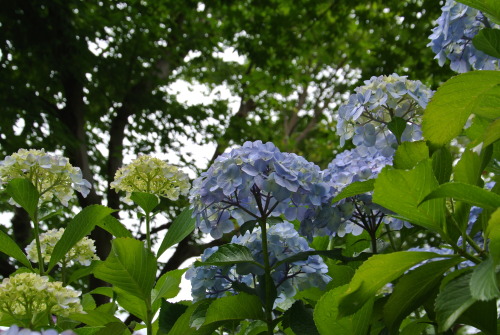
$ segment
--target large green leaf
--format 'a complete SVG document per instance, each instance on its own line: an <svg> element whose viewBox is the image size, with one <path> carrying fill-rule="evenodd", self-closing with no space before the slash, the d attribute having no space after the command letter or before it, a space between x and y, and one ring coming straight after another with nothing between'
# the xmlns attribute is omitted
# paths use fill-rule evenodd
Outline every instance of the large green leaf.
<svg viewBox="0 0 500 335"><path fill-rule="evenodd" d="M500 58L500 30L496 29L488 28L482 28L479 32L473 39L473 44L475 48L487 54L496 58Z"/></svg>
<svg viewBox="0 0 500 335"><path fill-rule="evenodd" d="M431 192L423 199L421 203L434 199L443 198L451 198L471 204L480 207L494 210L500 206L500 195L473 185L455 182L449 182L441 185L436 189Z"/></svg>
<svg viewBox="0 0 500 335"><path fill-rule="evenodd" d="M6 191L12 199L24 209L27 211L31 219L33 220L38 207L38 203L40 196L38 191L33 184L29 180L22 178L16 178L10 181L9 181L6 187Z"/></svg>
<svg viewBox="0 0 500 335"><path fill-rule="evenodd" d="M0 230L0 251L11 257L12 257L21 263L28 268L32 269L31 263L23 252L15 242L6 234Z"/></svg>
<svg viewBox="0 0 500 335"><path fill-rule="evenodd" d="M496 335L497 331L496 329L497 309L495 300L491 300L486 302L482 301L477 301L472 297L470 289L470 284L472 273L471 271L448 282L439 294L436 300L435 307L439 331L442 332L446 331L456 323L464 323L475 327L482 330L485 334L492 335Z"/></svg>
<svg viewBox="0 0 500 335"><path fill-rule="evenodd" d="M153 194L149 193L141 192L132 192L130 199L133 201L142 208L145 212L146 213L151 213L153 210L160 202L157 196Z"/></svg>
<svg viewBox="0 0 500 335"><path fill-rule="evenodd" d="M488 222L488 225L486 229L486 237L490 239L489 246L490 255L496 265L500 264L500 207L492 214Z"/></svg>
<svg viewBox="0 0 500 335"><path fill-rule="evenodd" d="M418 165L412 170L399 170L389 167L385 167L381 172L375 182L375 188L373 198L374 202L394 212L408 221L424 227L436 232L442 232L442 227L445 221L444 212L444 199L436 199L419 206L420 203L425 196L439 186L433 171L431 160L429 159L416 164Z"/></svg>
<svg viewBox="0 0 500 335"><path fill-rule="evenodd" d="M350 184L346 187L338 194L336 195L332 201L332 203L334 203L346 198L361 194L367 193L368 192L373 191L374 187L374 184L375 180L371 179L370 180L354 182Z"/></svg>
<svg viewBox="0 0 500 335"><path fill-rule="evenodd" d="M165 335L171 330L175 323L182 315L187 310L188 306L178 303L171 303L164 300L161 304L160 314L159 315L159 329L157 335Z"/></svg>
<svg viewBox="0 0 500 335"><path fill-rule="evenodd" d="M327 335L333 334L338 335L365 335L368 329L370 323L370 319L373 307L373 300L370 300L363 305L355 314L344 317L339 317L339 309L338 304L341 297L345 295L348 285L343 285L336 288L325 293L317 303L313 315L316 326L321 335Z"/></svg>
<svg viewBox="0 0 500 335"><path fill-rule="evenodd" d="M500 296L500 292L498 287L495 269L496 267L492 258L489 257L475 268L472 275L470 282L470 286L471 296L476 300L486 301L489 300L494 299Z"/></svg>
<svg viewBox="0 0 500 335"><path fill-rule="evenodd" d="M192 210L186 207L182 212L173 222L169 228L159 248L158 253L158 257L162 255L167 249L183 240L186 237L195 229L195 225L196 219L192 217Z"/></svg>
<svg viewBox="0 0 500 335"><path fill-rule="evenodd" d="M114 290L117 295L116 299L119 305L128 312L134 315L140 319L145 322L147 319L147 306L146 301L142 299L123 290L115 286Z"/></svg>
<svg viewBox="0 0 500 335"><path fill-rule="evenodd" d="M366 253L362 253L356 257L347 257L343 255L343 249L339 248L336 248L332 250L314 250L302 252L298 253L294 255L281 260L272 265L272 269L278 268L281 265L287 263L294 263L292 262L307 260L311 256L315 255L319 255L325 257L336 260L339 260L345 263L352 261L362 261L367 259L371 255Z"/></svg>
<svg viewBox="0 0 500 335"><path fill-rule="evenodd" d="M150 301L151 295L156 276L156 259L152 253L144 247L143 242L129 238L118 238L112 241L112 249L107 259L96 267L94 274L97 278L101 279L139 298Z"/></svg>
<svg viewBox="0 0 500 335"><path fill-rule="evenodd" d="M90 326L103 326L109 323L114 322L121 322L117 317L110 313L115 310L113 304L105 304L98 307L94 310L88 311L87 310L85 314L81 313L69 315L71 319L82 322Z"/></svg>
<svg viewBox="0 0 500 335"><path fill-rule="evenodd" d="M132 238L133 237L131 232L117 219L113 216L107 216L102 220L98 222L97 221L97 225L110 233L114 236L117 237L128 237Z"/></svg>
<svg viewBox="0 0 500 335"><path fill-rule="evenodd" d="M496 0L460 0L458 1L462 3L480 10L491 18L497 23L500 24L500 6L498 1Z"/></svg>
<svg viewBox="0 0 500 335"><path fill-rule="evenodd" d="M435 151L432 155L432 166L437 180L439 184L441 184L450 181L451 173L452 175L453 158L449 150L445 147L441 147Z"/></svg>
<svg viewBox="0 0 500 335"><path fill-rule="evenodd" d="M404 275L395 286L393 292L384 307L384 318L388 327L392 333L398 333L399 327L402 320L413 311L419 307L427 300L430 293L439 286L443 275L453 266L457 264L462 260L458 257L427 263Z"/></svg>
<svg viewBox="0 0 500 335"><path fill-rule="evenodd" d="M424 141L419 141L417 142L404 142L400 145L398 147L394 156L393 166L397 169L406 169L406 170L414 168L419 162L428 158L429 158L429 149Z"/></svg>
<svg viewBox="0 0 500 335"><path fill-rule="evenodd" d="M180 289L180 284L182 279L182 275L186 272L187 269L176 269L168 272L161 276L158 280L153 291L152 299L154 304L162 299L168 299L173 298L179 293Z"/></svg>
<svg viewBox="0 0 500 335"><path fill-rule="evenodd" d="M443 84L437 91L427 108L424 114L422 127L423 133L425 138L435 144L440 146L447 143L460 134L467 120L471 114L476 114L491 119L495 119L500 117L500 112L498 108L500 104L500 73L497 71L474 71L454 77Z"/></svg>
<svg viewBox="0 0 500 335"><path fill-rule="evenodd" d="M257 320L264 320L264 314L261 302L257 296L242 293L233 296L229 296L217 299L210 304L205 317L205 324L207 324L219 321L236 320L250 319Z"/></svg>
<svg viewBox="0 0 500 335"><path fill-rule="evenodd" d="M471 295L469 285L472 273L468 273L453 280L447 284L437 297L435 306L439 331L442 332L448 330L453 325L460 315L468 309L476 301Z"/></svg>
<svg viewBox="0 0 500 335"><path fill-rule="evenodd" d="M114 210L104 206L98 205L93 205L86 207L69 222L61 238L56 244L52 253L47 272L49 272L68 252L74 245L94 229L95 225L112 213Z"/></svg>
<svg viewBox="0 0 500 335"><path fill-rule="evenodd" d="M297 300L292 306L291 308L286 311L285 316L292 331L297 335L320 335L315 325L313 318L313 309L304 305L303 301Z"/></svg>
<svg viewBox="0 0 500 335"><path fill-rule="evenodd" d="M233 244L227 244L222 246L213 254L207 259L203 262L199 261L195 262L195 266L212 265L223 266L228 265L232 265L242 263L250 263L258 266L263 267L260 263L256 262L252 255L251 251L246 247L241 245Z"/></svg>
<svg viewBox="0 0 500 335"><path fill-rule="evenodd" d="M498 118L489 125L484 134L483 141L484 139L484 145L487 146L499 140L500 138L500 118Z"/></svg>
<svg viewBox="0 0 500 335"><path fill-rule="evenodd" d="M479 179L483 171L481 171L481 157L475 152L467 148L462 154L454 169L454 173L453 180L456 182L460 182L469 184L473 185L477 185Z"/></svg>
<svg viewBox="0 0 500 335"><path fill-rule="evenodd" d="M186 311L179 317L177 319L173 325L174 326L170 325L171 327L167 335L211 335L219 326L218 322L211 323L205 326L201 326L201 327L197 329L191 326L191 322L193 315L197 309L200 305L206 302L202 300L188 307Z"/></svg>
<svg viewBox="0 0 500 335"><path fill-rule="evenodd" d="M395 253L374 255L362 264L357 270L344 296L340 298L339 305L339 316L345 316L355 313L385 285L401 276L406 271L412 267L425 260L442 256L434 253L424 252L393 252Z"/></svg>

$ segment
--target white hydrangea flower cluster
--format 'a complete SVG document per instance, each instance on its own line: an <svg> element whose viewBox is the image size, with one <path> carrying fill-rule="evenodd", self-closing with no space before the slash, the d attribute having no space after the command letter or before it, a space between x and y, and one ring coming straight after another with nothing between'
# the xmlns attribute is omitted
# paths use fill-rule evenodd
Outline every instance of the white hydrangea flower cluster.
<svg viewBox="0 0 500 335"><path fill-rule="evenodd" d="M79 297L82 293L69 287L64 287L61 282L49 282L49 278L32 273L19 273L9 278L5 278L0 285L0 319L4 313L16 319L21 319L30 318L39 313L47 312L52 315L65 316L75 313L80 313L84 310L81 305Z"/></svg>
<svg viewBox="0 0 500 335"><path fill-rule="evenodd" d="M138 157L129 164L121 168L116 172L114 180L111 184L111 188L121 191L127 192L126 200L130 201L131 192L142 192L154 194L158 196L167 198L174 201L178 199L180 195L185 195L189 192L190 186L188 175L184 173L175 166L168 164L160 159L146 155Z"/></svg>
<svg viewBox="0 0 500 335"><path fill-rule="evenodd" d="M34 331L30 329L26 328L20 328L16 325L13 325L8 329L4 331L0 331L0 335L76 335L76 333L71 330L66 330L59 334L58 330L50 329L38 331Z"/></svg>
<svg viewBox="0 0 500 335"><path fill-rule="evenodd" d="M19 149L18 152L6 157L3 161L0 161L0 185L4 184L15 178L25 178L31 181L41 195L41 201L49 201L56 197L66 207L75 190L80 192L85 198L90 191L91 185L88 181L82 178L82 173L80 168L72 166L67 158L58 155L45 153L45 150L25 149Z"/></svg>
<svg viewBox="0 0 500 335"><path fill-rule="evenodd" d="M85 237L75 244L65 256L63 261L68 265L72 265L78 263L82 265L87 266L91 264L92 260L99 260L99 258L96 254L96 248L93 240L87 237ZM53 250L56 244L61 238L64 232L64 228L53 229L39 235L40 241L41 251L44 262L49 263ZM38 255L35 240L33 240L26 248L25 250L30 261L34 262L38 262Z"/></svg>
<svg viewBox="0 0 500 335"><path fill-rule="evenodd" d="M388 130L388 125L396 116L406 120L406 127L402 135L402 141L414 141L422 138L419 123L422 114L434 92L418 81L408 80L406 76L400 76L396 74L386 76L373 77L362 86L355 88L356 93L350 96L348 102L340 107L338 113L337 131L342 147L347 139L353 139L353 144L358 147L374 147L387 157L393 155L396 144L396 137Z"/></svg>

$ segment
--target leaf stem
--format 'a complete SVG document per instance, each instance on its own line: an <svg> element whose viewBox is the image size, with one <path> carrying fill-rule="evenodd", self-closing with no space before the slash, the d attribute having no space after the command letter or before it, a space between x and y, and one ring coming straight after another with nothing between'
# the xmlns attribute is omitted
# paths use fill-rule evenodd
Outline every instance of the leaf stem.
<svg viewBox="0 0 500 335"><path fill-rule="evenodd" d="M34 226L35 239L36 243L37 252L40 276L44 276L44 263L41 251L40 234L39 224L38 215L38 208L36 208L34 214L33 220Z"/></svg>

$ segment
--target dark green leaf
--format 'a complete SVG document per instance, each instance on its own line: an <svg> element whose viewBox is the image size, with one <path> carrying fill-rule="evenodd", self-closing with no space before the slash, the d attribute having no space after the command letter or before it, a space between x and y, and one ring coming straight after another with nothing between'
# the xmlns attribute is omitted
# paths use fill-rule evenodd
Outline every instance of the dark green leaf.
<svg viewBox="0 0 500 335"><path fill-rule="evenodd" d="M462 314L457 320L457 324L464 324L472 326L483 331L479 334L488 335L498 335L497 328L498 328L497 321L498 323L497 314L497 305L496 300L492 300L488 301L477 301Z"/></svg>
<svg viewBox="0 0 500 335"><path fill-rule="evenodd" d="M38 203L40 196L39 192L35 187L29 180L22 178L15 178L9 182L6 186L6 191L13 200L28 212L29 216L33 220L38 207Z"/></svg>
<svg viewBox="0 0 500 335"><path fill-rule="evenodd" d="M471 296L476 300L487 301L496 298L500 296L500 292L498 288L495 269L495 265L492 258L488 258L480 264L474 269L470 282L470 286Z"/></svg>
<svg viewBox="0 0 500 335"><path fill-rule="evenodd" d="M500 6L497 0L460 0L459 2L475 8L490 16L491 18L495 20L496 23L500 24Z"/></svg>
<svg viewBox="0 0 500 335"><path fill-rule="evenodd" d="M453 198L457 200L469 203L469 204L484 208L493 209L500 207L500 195L473 185L455 182L449 182L441 185L426 196L424 198L421 202L422 204L429 200L441 198Z"/></svg>
<svg viewBox="0 0 500 335"><path fill-rule="evenodd" d="M212 265L222 266L227 265L232 265L240 263L250 263L258 266L263 267L262 265L255 261L250 250L246 247L241 245L233 244L227 244L222 246L204 262L195 262L195 266Z"/></svg>
<svg viewBox="0 0 500 335"><path fill-rule="evenodd" d="M0 230L0 251L11 257L12 257L21 263L28 268L32 269L31 263L23 252L15 242L6 234Z"/></svg>
<svg viewBox="0 0 500 335"><path fill-rule="evenodd" d="M436 199L431 203L424 203L425 207L419 206L420 203L425 196L438 187L438 183L434 175L432 168L432 164L430 160L426 160L421 162L412 170L407 171L394 169L390 167L385 167L381 172L376 180L373 201L394 212L408 221L436 232L441 233L445 220L444 214L445 206L444 199Z"/></svg>
<svg viewBox="0 0 500 335"><path fill-rule="evenodd" d="M393 252L395 253L375 255L371 257L358 268L344 296L340 298L339 307L339 316L346 316L355 313L385 285L401 276L406 271L410 268L425 260L441 256L434 253L424 252Z"/></svg>
<svg viewBox="0 0 500 335"><path fill-rule="evenodd" d="M439 184L442 184L450 181L451 173L452 175L452 170L453 158L449 150L444 147L441 147L432 154L432 165L434 173Z"/></svg>
<svg viewBox="0 0 500 335"><path fill-rule="evenodd" d="M468 273L449 282L439 294L436 300L436 305L437 320L440 332L444 332L450 328L460 316L463 313L476 301L471 295L469 285L472 273Z"/></svg>
<svg viewBox="0 0 500 335"><path fill-rule="evenodd" d="M289 323L292 330L296 335L320 335L315 325L313 318L313 309L306 306L304 304L302 301L298 300L292 306L288 311L287 309L286 315L289 319Z"/></svg>
<svg viewBox="0 0 500 335"><path fill-rule="evenodd" d="M83 277L90 275L93 271L95 267L98 263L100 261L94 261L88 266L83 267L79 269L78 269L72 273L67 282L67 284L69 284Z"/></svg>
<svg viewBox="0 0 500 335"><path fill-rule="evenodd" d="M180 289L180 284L182 279L182 275L186 272L187 269L176 269L168 272L161 276L158 280L153 291L153 304L161 299L168 299L173 298L179 293Z"/></svg>
<svg viewBox="0 0 500 335"><path fill-rule="evenodd" d="M157 196L153 194L149 193L141 192L132 192L130 199L133 201L143 209L145 213L151 213L153 210L160 202Z"/></svg>
<svg viewBox="0 0 500 335"><path fill-rule="evenodd" d="M101 279L139 298L150 301L151 295L156 276L156 259L152 253L144 247L143 242L134 239L126 238L118 238L112 241L112 249L107 259L96 267L94 274L97 278Z"/></svg>
<svg viewBox="0 0 500 335"><path fill-rule="evenodd" d="M332 204L337 202L343 199L357 195L366 193L372 191L373 191L374 187L375 180L371 179L370 180L364 181L353 182L343 189L340 193L336 195L332 201Z"/></svg>
<svg viewBox="0 0 500 335"><path fill-rule="evenodd" d="M438 287L443 275L453 266L459 263L462 259L458 257L427 263L404 275L395 286L393 292L384 307L384 318L388 326L392 333L398 333L400 324L403 319L413 311L422 305L428 297L431 292Z"/></svg>
<svg viewBox="0 0 500 335"><path fill-rule="evenodd" d="M69 222L61 238L56 244L52 253L47 272L49 272L69 251L74 245L91 232L98 223L114 211L114 210L104 206L98 205L93 205L86 207Z"/></svg>
<svg viewBox="0 0 500 335"><path fill-rule="evenodd" d="M109 312L114 312L109 310L112 304L106 304L100 306L94 310L88 311L84 314L71 314L70 317L71 319L82 322L90 326L103 326L109 323L114 322L121 322L119 319Z"/></svg>
<svg viewBox="0 0 500 335"><path fill-rule="evenodd" d="M258 223L258 220L251 220L244 223L244 224L240 226L240 231L239 229L240 234L244 235L247 231L248 231L252 232L255 227Z"/></svg>
<svg viewBox="0 0 500 335"><path fill-rule="evenodd" d="M229 296L217 299L211 303L207 311L206 316L205 324L207 324L219 321L236 320L250 319L257 320L264 320L264 315L263 310L259 297L250 295L243 293L233 296Z"/></svg>
<svg viewBox="0 0 500 335"><path fill-rule="evenodd" d="M475 71L459 75L449 80L440 87L429 104L424 114L422 128L425 138L435 144L441 146L447 143L460 134L467 120L471 114L476 114L491 119L497 119L500 115L498 107L500 103L500 73L497 71Z"/></svg>
<svg viewBox="0 0 500 335"><path fill-rule="evenodd" d="M97 335L122 335L127 333L130 334L126 325L122 322L113 322L105 325L106 326L94 334Z"/></svg>
<svg viewBox="0 0 500 335"><path fill-rule="evenodd" d="M396 138L398 143L401 143L401 137L407 125L406 120L400 117L393 117L391 121L387 124L388 129L394 134Z"/></svg>
<svg viewBox="0 0 500 335"><path fill-rule="evenodd" d="M309 251L301 252L277 262L271 267L274 269L285 263L292 263L298 261L307 260L310 256L317 255L326 257L337 260L341 260L342 262L346 263L350 261L362 261L367 259L371 255L364 253L356 257L347 257L342 255L342 249L338 248L339 249L327 250L313 250Z"/></svg>
<svg viewBox="0 0 500 335"><path fill-rule="evenodd" d="M113 236L118 237L128 237L132 238L133 237L131 232L121 223L115 217L111 216L107 216L102 220L97 223L97 225L112 234Z"/></svg>
<svg viewBox="0 0 500 335"><path fill-rule="evenodd" d="M161 307L159 317L159 329L157 335L166 335L172 328L175 323L187 309L188 306L178 303L171 303L167 301L163 300L161 303Z"/></svg>
<svg viewBox="0 0 500 335"><path fill-rule="evenodd" d="M496 58L500 58L500 30L496 29L488 28L482 28L479 32L473 39L472 41L475 48L491 56Z"/></svg>
<svg viewBox="0 0 500 335"><path fill-rule="evenodd" d="M219 328L219 323L215 322L210 324L206 326L203 326L198 329L191 327L191 319L193 314L196 310L201 304L205 303L205 300L202 300L188 307L186 311L177 319L168 334L169 335L211 335L215 329Z"/></svg>
<svg viewBox="0 0 500 335"><path fill-rule="evenodd" d="M158 253L159 258L167 249L183 240L186 237L194 230L195 226L196 219L192 217L192 210L186 207L179 216L174 220L172 224L169 228L159 248Z"/></svg>

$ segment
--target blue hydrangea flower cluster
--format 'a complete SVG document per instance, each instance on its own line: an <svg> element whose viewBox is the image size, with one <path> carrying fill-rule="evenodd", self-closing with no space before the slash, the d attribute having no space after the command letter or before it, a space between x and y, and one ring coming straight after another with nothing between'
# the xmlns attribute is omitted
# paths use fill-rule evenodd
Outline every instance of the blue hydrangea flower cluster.
<svg viewBox="0 0 500 335"><path fill-rule="evenodd" d="M389 224L394 229L401 229L403 224L410 225L387 215L392 213L386 209L373 203L371 192L342 200L332 205L326 205L319 209L316 216L304 221L300 231L302 235L309 237L326 235L333 236L343 236L348 233L359 235L364 230L374 229L381 223ZM376 148L362 146L351 150L347 150L337 155L324 172L326 181L330 183L333 188L340 191L350 184L357 181L364 181L375 178L386 165L392 165L392 157L387 157L381 154Z"/></svg>
<svg viewBox="0 0 500 335"><path fill-rule="evenodd" d="M197 226L203 233L210 233L213 238L219 238L225 233L232 231L234 227L233 218L240 226L247 221L283 215L289 220L297 220L302 221L314 208L319 206L327 199L331 197L332 189L324 182L322 173L319 167L300 156L289 153L283 153L271 143L257 142L247 142L241 147L232 150L219 156L210 168L194 181L190 196L191 207L197 220Z"/></svg>
<svg viewBox="0 0 500 335"><path fill-rule="evenodd" d="M337 132L340 137L340 145L344 145L346 140L352 139L353 144L358 147L375 148L385 156L391 156L395 151L397 144L396 138L387 127L388 123L395 117L403 118L407 125L401 137L401 141L411 141L420 140L422 136L419 124L422 113L434 92L418 81L408 80L406 76L400 76L393 74L389 76L373 77L362 86L355 88L356 93L350 96L347 104L342 105L339 109L337 123Z"/></svg>
<svg viewBox="0 0 500 335"><path fill-rule="evenodd" d="M472 40L482 28L500 28L500 26L492 22L480 11L474 8L469 7L454 0L447 0L445 4L442 8L442 15L437 19L438 26L432 29L433 33L428 37L432 41L427 45L431 47L441 67L443 66L447 57L451 62L450 67L454 72L463 73L472 69L481 70L499 70L499 59L490 56L476 49L472 44Z"/></svg>
<svg viewBox="0 0 500 335"><path fill-rule="evenodd" d="M224 267L208 266L192 267L186 272L186 278L192 281L192 296L195 301L205 298L221 297L227 294L237 294L233 287L234 282L244 283L250 287L255 287L259 284L257 275L263 274L262 268L243 266L228 266ZM278 296L275 302L275 306L285 307L290 303L297 292L313 287L323 288L332 279L327 275L328 269L320 256L316 255L307 257L307 260L284 263L277 267L271 274L276 287ZM269 257L271 267L280 261L304 251L312 251L305 239L299 235L292 223L284 222L271 226L267 232ZM250 249L254 258L263 265L262 240L261 229L257 228L252 232L248 232L232 239L231 243L242 245ZM206 249L202 257L202 262L218 249L216 248Z"/></svg>

